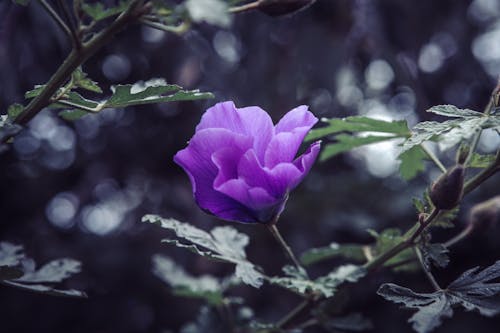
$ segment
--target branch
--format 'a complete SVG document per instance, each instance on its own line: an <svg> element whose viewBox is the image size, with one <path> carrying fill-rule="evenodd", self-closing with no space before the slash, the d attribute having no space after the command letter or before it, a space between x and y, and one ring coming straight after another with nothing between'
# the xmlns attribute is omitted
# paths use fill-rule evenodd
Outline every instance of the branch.
<svg viewBox="0 0 500 333"><path fill-rule="evenodd" d="M44 0L38 0L39 2L64 32L66 34L67 34L70 39L73 40L73 34L71 30L66 24L52 7Z"/></svg>

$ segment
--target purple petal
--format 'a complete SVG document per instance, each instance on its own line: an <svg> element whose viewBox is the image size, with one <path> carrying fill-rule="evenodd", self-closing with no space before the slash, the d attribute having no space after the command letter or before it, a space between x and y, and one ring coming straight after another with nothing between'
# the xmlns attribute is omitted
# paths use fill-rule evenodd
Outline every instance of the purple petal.
<svg viewBox="0 0 500 333"><path fill-rule="evenodd" d="M217 191L213 187L213 183L219 171L217 167L212 161L212 155L216 150L220 150L226 148L235 148L244 151L251 147L252 142L251 138L236 134L225 129L207 129L199 131L195 134L186 148L178 152L174 157L174 161L184 169L190 178L195 199L199 206L213 214L225 219L246 222L255 221L251 211L240 203L229 197Z"/></svg>
<svg viewBox="0 0 500 333"><path fill-rule="evenodd" d="M209 128L225 128L233 132L250 136L254 139L254 147L259 157L263 161L265 150L274 133L274 127L271 119L267 112L256 106L252 106L239 109L235 107L234 103L230 101L228 102L218 103L214 106L208 109L202 117L200 124L196 127L196 131Z"/></svg>
<svg viewBox="0 0 500 333"><path fill-rule="evenodd" d="M315 161L320 151L321 141L317 141L310 145L306 152L296 159L293 163L302 173L302 177L299 182L307 175Z"/></svg>
<svg viewBox="0 0 500 333"><path fill-rule="evenodd" d="M291 132L299 128L307 128L304 135L308 133L306 132L319 120L308 110L308 106L302 105L293 109L283 116L276 126L275 129L276 134L283 132Z"/></svg>
<svg viewBox="0 0 500 333"><path fill-rule="evenodd" d="M240 177L246 181L246 183L253 187L260 187L266 189L266 191L277 199L281 199L285 198L290 190L298 184L298 179L301 179L302 173L293 163L283 163L279 164L272 169L262 167L257 158L252 150L248 150L242 157L238 166L238 173Z"/></svg>

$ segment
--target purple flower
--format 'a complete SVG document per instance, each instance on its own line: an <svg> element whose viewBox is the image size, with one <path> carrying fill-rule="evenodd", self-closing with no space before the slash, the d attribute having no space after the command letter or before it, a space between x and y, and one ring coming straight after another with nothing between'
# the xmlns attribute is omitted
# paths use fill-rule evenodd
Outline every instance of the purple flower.
<svg viewBox="0 0 500 333"><path fill-rule="evenodd" d="M237 109L232 101L217 104L206 111L187 147L176 154L173 160L184 169L190 178L195 199L198 205L207 212L226 220L250 223L268 223L283 211L289 192L299 184L309 171L320 150L320 142L313 143L304 154L295 159L297 151L307 133L318 120L305 106L300 106L290 111L274 126L270 116L261 108L254 106Z"/></svg>

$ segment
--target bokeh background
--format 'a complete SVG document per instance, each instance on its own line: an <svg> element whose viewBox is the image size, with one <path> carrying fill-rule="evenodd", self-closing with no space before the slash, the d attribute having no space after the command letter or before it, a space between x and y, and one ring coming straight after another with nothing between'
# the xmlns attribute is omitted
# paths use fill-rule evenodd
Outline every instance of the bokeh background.
<svg viewBox="0 0 500 333"><path fill-rule="evenodd" d="M142 214L151 213L190 222L203 229L226 224L200 211L194 203L188 178L172 160L174 153L184 147L205 109L217 101L234 100L238 106L258 105L269 111L275 120L297 105L307 104L318 117L340 117L359 114L386 119L405 119L412 125L431 116L424 111L432 105L448 103L477 110L484 108L500 71L500 3L496 0L399 1L395 0L318 0L314 5L294 15L275 19L258 12L236 15L229 30L199 24L182 37L138 25L131 26L82 67L107 92L111 85L164 76L168 82L215 93L215 100L164 104L111 110L70 123L45 110L16 138L11 150L0 155L0 239L25 245L26 252L40 264L59 257L71 257L83 262L83 272L70 279L65 286L85 290L90 296L85 300L48 297L0 286L1 332L177 332L187 322L194 319L202 302L175 297L151 272L151 256L158 252L172 257L192 274L228 275L233 269L228 265L209 262L183 250L159 243L169 233L155 226L140 224ZM395 226L408 229L417 217L410 199L419 195L439 172L429 163L427 171L408 183L400 179L397 172L397 144L383 143L352 151L324 163L317 163L303 184L292 194L280 222L281 231L297 253L333 242L371 242L366 228L379 229ZM0 110L23 99L23 92L46 82L70 50L67 40L35 0L29 7L14 6L10 1L0 1ZM374 295L379 284L391 281L423 292L432 290L422 273L395 274L378 273L353 290L345 311L361 312L374 321L374 332L410 332L406 319L412 314ZM469 267L491 264L498 259L500 226L495 226L454 247L448 269L435 271L439 281L445 285ZM258 292L247 286L234 289L232 294L245 297L261 321L277 320L299 301L297 297L276 287L265 286ZM278 274L286 259L272 237L260 226L231 224L252 237L248 256L271 274ZM500 320L458 310L456 315L442 325L438 332L498 332ZM466 198L454 230L437 232L435 240L445 240L464 226L469 207L500 192L498 175ZM488 132L481 138L480 149L488 153L499 147L498 135ZM311 267L313 274L327 273L339 261L333 260ZM446 165L452 164L453 153L441 154Z"/></svg>

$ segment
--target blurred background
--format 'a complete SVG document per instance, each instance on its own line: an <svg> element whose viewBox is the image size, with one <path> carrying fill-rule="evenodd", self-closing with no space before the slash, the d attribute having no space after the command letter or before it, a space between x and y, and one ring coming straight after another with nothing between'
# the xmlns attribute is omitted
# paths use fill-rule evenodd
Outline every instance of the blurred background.
<svg viewBox="0 0 500 333"><path fill-rule="evenodd" d="M424 110L433 105L447 103L482 111L500 73L500 3L496 0L397 1L393 0L318 0L314 5L294 15L276 18L257 12L236 15L229 30L199 24L182 37L138 25L131 26L82 67L107 92L111 85L161 77L187 88L213 92L216 99L111 110L70 123L45 110L37 116L16 139L11 150L0 155L0 240L25 245L26 253L41 264L59 257L71 257L83 262L83 272L70 279L65 286L85 290L90 297L84 300L49 297L0 286L0 315L3 332L178 332L185 323L195 318L201 302L171 295L167 287L151 273L151 256L157 252L170 256L193 274L230 275L232 266L209 262L190 253L159 242L171 234L155 226L139 223L143 214L152 213L189 222L203 229L226 224L200 211L193 201L189 179L171 159L192 135L203 111L217 101L234 100L237 106L259 105L270 113L275 121L295 106L306 103L318 117L341 117L360 114L382 119L406 119L412 127L418 121L432 118ZM298 255L309 247L327 246L330 242L372 242L366 228L378 230L396 226L405 229L414 224L416 213L410 200L419 195L440 172L429 162L427 171L408 183L398 178L397 143L381 143L362 148L316 165L301 186L295 190L280 221L280 230ZM24 92L46 82L67 55L70 44L35 0L26 8L4 0L0 4L0 110L14 102L23 102ZM408 312L374 294L381 282L394 282L425 293L432 290L422 272L412 274L380 272L352 291L346 310L363 313L374 322L373 332L411 332ZM437 280L446 285L469 267L491 264L498 259L500 226L496 225L458 245L451 253L451 263L446 270L436 270ZM262 322L277 320L299 302L299 298L284 290L266 285L258 292L243 285L230 293L244 297ZM230 223L252 238L247 253L270 274L278 274L287 259L264 227ZM498 332L500 318L487 318L457 309L458 314L445 322L437 332ZM436 232L435 241L446 240L464 227L469 207L498 193L500 182L498 175L465 198L455 229ZM478 147L484 152L493 152L500 143L497 133L485 132ZM333 260L310 267L313 275L328 273L339 261ZM452 163L453 153L441 155L446 166Z"/></svg>

